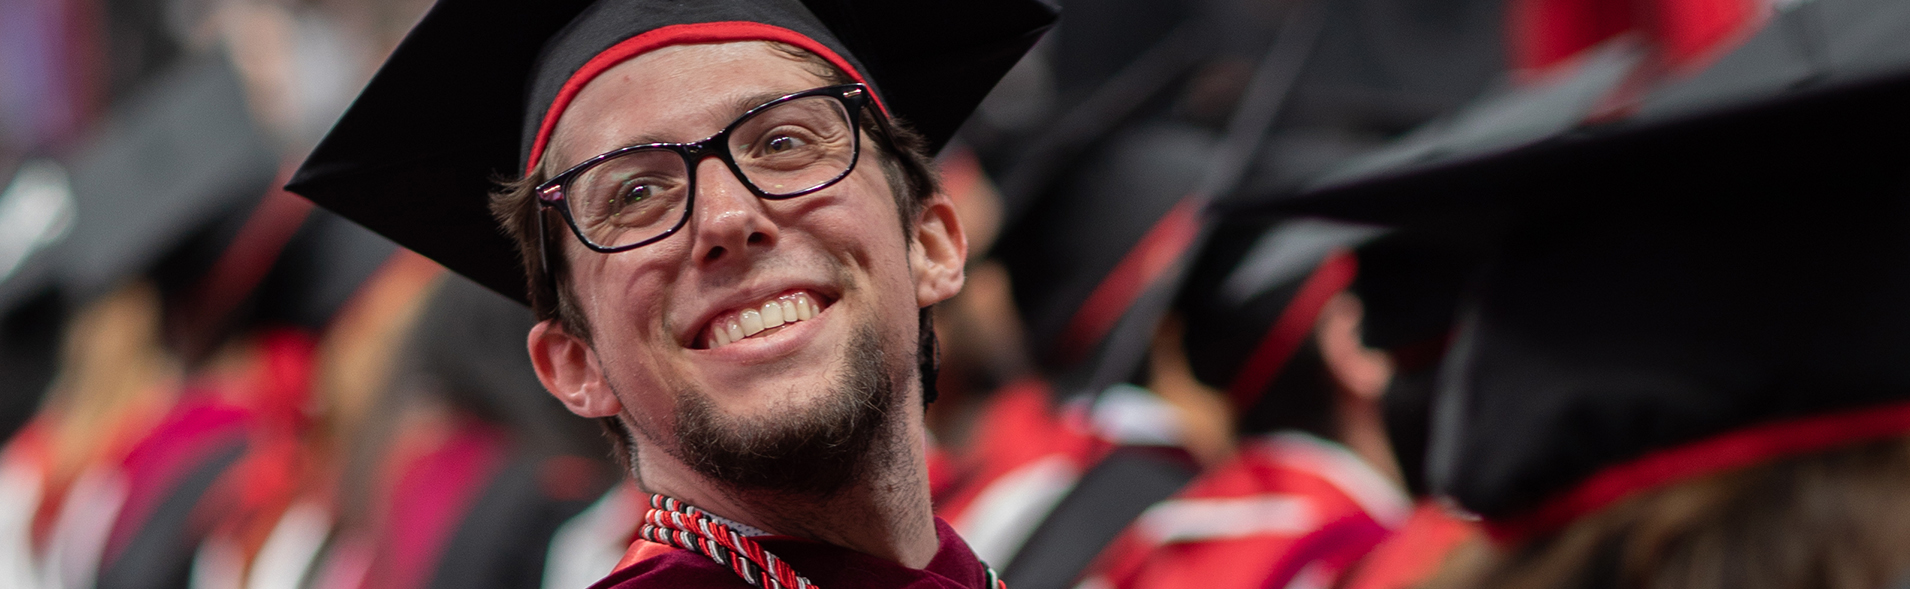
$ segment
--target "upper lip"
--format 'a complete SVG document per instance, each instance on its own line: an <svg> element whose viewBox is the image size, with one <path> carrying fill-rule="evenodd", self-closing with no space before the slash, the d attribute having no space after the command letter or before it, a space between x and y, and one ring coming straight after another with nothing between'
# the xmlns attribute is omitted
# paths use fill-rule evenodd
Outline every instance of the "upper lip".
<svg viewBox="0 0 1910 589"><path fill-rule="evenodd" d="M816 304L826 307L836 299L836 293L824 284L785 279L752 281L748 286L731 289L725 294L714 298L700 297L709 302L695 315L696 319L680 327L679 340L684 347L695 348L711 322L720 314L739 309L745 305L753 305L775 296L794 291L807 291L816 297Z"/></svg>

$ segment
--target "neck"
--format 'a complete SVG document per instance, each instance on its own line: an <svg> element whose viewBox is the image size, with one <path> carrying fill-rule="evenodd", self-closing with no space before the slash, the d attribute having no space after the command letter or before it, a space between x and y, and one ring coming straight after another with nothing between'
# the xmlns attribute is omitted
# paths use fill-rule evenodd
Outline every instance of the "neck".
<svg viewBox="0 0 1910 589"><path fill-rule="evenodd" d="M804 538L842 547L918 569L926 567L939 548L927 480L924 419L920 411L901 411L904 423L871 448L865 475L838 491L821 496L763 491L739 491L705 478L663 452L644 452L639 459L639 481L647 491L673 497L716 515L761 529L769 534Z"/></svg>
<svg viewBox="0 0 1910 589"><path fill-rule="evenodd" d="M1337 397L1336 426L1338 441L1378 472L1384 475L1403 489L1404 481L1386 434L1381 410L1377 403L1354 395L1342 393Z"/></svg>

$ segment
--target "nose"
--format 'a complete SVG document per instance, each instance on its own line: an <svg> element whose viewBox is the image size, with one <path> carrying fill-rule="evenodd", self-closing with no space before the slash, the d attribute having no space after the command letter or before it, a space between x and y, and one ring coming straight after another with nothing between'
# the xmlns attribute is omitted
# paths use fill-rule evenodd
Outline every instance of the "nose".
<svg viewBox="0 0 1910 589"><path fill-rule="evenodd" d="M746 257L752 249L761 249L774 244L778 231L776 225L767 215L764 201L756 197L720 159L706 158L698 163L696 169L696 196L692 232L694 239L693 253L700 264L715 264L726 260Z"/></svg>

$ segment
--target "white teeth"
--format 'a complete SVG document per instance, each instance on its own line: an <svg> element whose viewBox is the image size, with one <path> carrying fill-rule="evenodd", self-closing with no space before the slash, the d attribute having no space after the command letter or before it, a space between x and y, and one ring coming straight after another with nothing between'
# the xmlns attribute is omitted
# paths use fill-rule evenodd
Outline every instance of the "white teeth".
<svg viewBox="0 0 1910 589"><path fill-rule="evenodd" d="M744 309L739 312L722 315L712 321L706 347L713 349L750 337L769 329L813 318L821 312L821 308L809 294L800 292L779 296L763 302L758 306Z"/></svg>
<svg viewBox="0 0 1910 589"><path fill-rule="evenodd" d="M745 337L761 332L764 328L763 322L759 312L754 309L746 309L739 314L739 321Z"/></svg>
<svg viewBox="0 0 1910 589"><path fill-rule="evenodd" d="M761 316L762 322L765 328L769 328L779 326L785 322L780 301L772 300L764 303L761 309Z"/></svg>

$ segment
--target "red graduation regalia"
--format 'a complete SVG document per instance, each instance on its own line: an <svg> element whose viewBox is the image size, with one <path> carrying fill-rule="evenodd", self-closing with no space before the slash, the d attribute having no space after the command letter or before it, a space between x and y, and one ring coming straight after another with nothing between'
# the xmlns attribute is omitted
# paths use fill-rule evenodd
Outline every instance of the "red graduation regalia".
<svg viewBox="0 0 1910 589"><path fill-rule="evenodd" d="M1246 589L1332 586L1339 576L1405 520L1412 506L1400 490L1341 446L1308 435L1289 432L1244 441L1236 457L1204 474L1173 498L1152 506L1099 557L1083 586L1124 589Z"/></svg>
<svg viewBox="0 0 1910 589"><path fill-rule="evenodd" d="M1112 445L1094 433L1087 415L1054 406L1050 385L1038 379L1022 379L1002 387L987 403L975 443L958 460L959 479L949 492L937 496L937 514L956 523L973 538L975 520L988 519L992 513L1008 508L1002 502L1017 503L1016 497L1048 496L1057 501L1083 472L1106 454Z"/></svg>
<svg viewBox="0 0 1910 589"><path fill-rule="evenodd" d="M1483 531L1478 523L1460 518L1450 509L1432 500L1421 500L1409 520L1397 531L1378 546L1358 565L1341 586L1345 589L1408 589L1422 585L1436 576L1455 550L1466 543L1483 539Z"/></svg>
<svg viewBox="0 0 1910 589"><path fill-rule="evenodd" d="M940 549L925 569L912 569L890 561L833 545L788 536L761 536L753 538L766 550L778 556L821 589L985 589L986 569L968 546L944 521L936 520ZM703 588L746 589L752 587L729 568L701 554L639 539L616 571L594 585L593 589Z"/></svg>
<svg viewBox="0 0 1910 589"><path fill-rule="evenodd" d="M378 549L369 566L364 587L421 587L429 584L457 528L490 481L503 469L509 451L507 436L503 429L460 414L442 431L413 433L418 436L443 437L420 454L395 466L399 476L383 500L391 515L376 531Z"/></svg>

